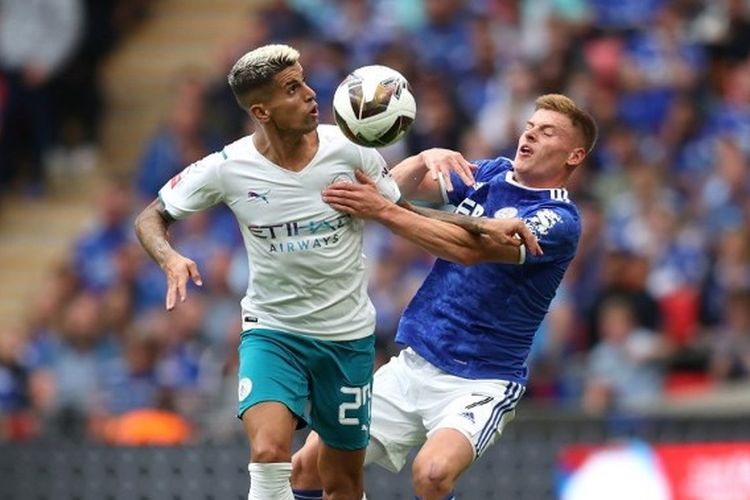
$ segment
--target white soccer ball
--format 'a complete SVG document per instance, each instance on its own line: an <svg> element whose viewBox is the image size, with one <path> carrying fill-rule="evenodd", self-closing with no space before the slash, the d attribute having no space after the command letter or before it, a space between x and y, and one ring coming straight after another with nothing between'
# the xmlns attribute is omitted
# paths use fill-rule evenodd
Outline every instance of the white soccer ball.
<svg viewBox="0 0 750 500"><path fill-rule="evenodd" d="M334 117L338 126L348 139L362 146L371 147L380 147L390 145L402 138L412 125L416 115L416 103L408 82L404 76L390 67L379 65L372 65L359 68L350 73L338 87L334 95L333 104Z"/></svg>

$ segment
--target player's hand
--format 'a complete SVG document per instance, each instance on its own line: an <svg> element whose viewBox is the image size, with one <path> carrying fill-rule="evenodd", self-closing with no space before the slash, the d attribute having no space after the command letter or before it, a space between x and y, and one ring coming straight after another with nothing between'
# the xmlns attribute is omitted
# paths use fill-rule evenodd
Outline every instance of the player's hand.
<svg viewBox="0 0 750 500"><path fill-rule="evenodd" d="M176 306L177 302L185 302L187 295L187 284L189 278L198 286L202 286L202 279L199 273L196 263L192 260L183 256L177 252L173 252L165 261L162 267L167 279L166 310L171 311Z"/></svg>
<svg viewBox="0 0 750 500"><path fill-rule="evenodd" d="M520 218L498 219L487 218L483 220L482 230L485 234L498 243L518 247L524 244L528 252L534 255L542 255L543 252L536 237Z"/></svg>
<svg viewBox="0 0 750 500"><path fill-rule="evenodd" d="M322 199L336 210L364 219L373 219L391 204L377 189L373 180L361 170L356 170L355 175L359 183L345 182L335 182L322 191Z"/></svg>
<svg viewBox="0 0 750 500"><path fill-rule="evenodd" d="M465 159L461 153L452 150L439 148L433 148L421 152L420 155L423 160L433 179L437 181L442 176L447 191L453 191L450 173L455 172L466 186L473 186L476 182L474 176L477 167Z"/></svg>

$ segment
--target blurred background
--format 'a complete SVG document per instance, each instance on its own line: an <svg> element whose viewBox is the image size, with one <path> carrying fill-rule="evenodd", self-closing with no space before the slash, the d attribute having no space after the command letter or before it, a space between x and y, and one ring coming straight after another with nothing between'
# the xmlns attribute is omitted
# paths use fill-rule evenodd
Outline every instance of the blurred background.
<svg viewBox="0 0 750 500"><path fill-rule="evenodd" d="M225 459L241 488L216 498L241 498L246 491L244 433L234 416L240 299L245 292L247 265L238 229L226 207L197 215L173 227L175 248L197 261L205 281L173 315L164 312L165 278L135 242L132 220L166 181L191 162L252 131L252 124L236 105L225 79L230 66L244 51L275 41L299 48L308 82L317 92L322 122L332 123L330 105L336 85L356 66L377 63L394 67L409 79L418 103L418 119L405 140L381 151L390 164L429 147L457 148L470 160L514 154L516 141L539 93L564 92L594 114L602 132L596 149L567 187L582 213L584 229L576 257L534 342L528 391L506 439L484 461L490 469L513 459L516 468L536 471L523 489L512 481L469 498L545 498L567 491L555 467L572 474L591 450L566 452L566 444L601 444L620 436L640 437L648 442L750 439L750 329L750 0L131 0L0 0L0 443L0 473L19 480L18 458L31 451L47 443L93 451L104 445L188 445L191 450L223 445L237 454ZM399 315L432 265L433 257L373 224L365 237L371 265L370 293L376 308L379 363L398 351L393 339ZM742 460L729 466L748 471L750 450L729 449ZM514 452L532 440L540 446L537 454ZM30 498L30 490L9 490L7 497ZM372 493L371 498L409 498L407 479L402 497ZM679 496L667 498L746 498L750 496ZM174 498L214 498L192 492ZM478 473L466 482L483 484Z"/></svg>

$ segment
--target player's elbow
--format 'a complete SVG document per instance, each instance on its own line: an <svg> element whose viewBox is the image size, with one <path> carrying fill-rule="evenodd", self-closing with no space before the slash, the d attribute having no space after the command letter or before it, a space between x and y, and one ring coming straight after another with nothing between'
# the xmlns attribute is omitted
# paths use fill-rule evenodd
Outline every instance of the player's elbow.
<svg viewBox="0 0 750 500"><path fill-rule="evenodd" d="M149 221L154 219L155 212L150 206L143 209L136 217L134 221L134 227L137 234L142 231Z"/></svg>
<svg viewBox="0 0 750 500"><path fill-rule="evenodd" d="M145 214L146 210L142 210L136 217L133 223L134 229L136 234L139 235L142 231L143 226L146 218Z"/></svg>
<svg viewBox="0 0 750 500"><path fill-rule="evenodd" d="M166 226L158 213L152 206L148 206L139 213L135 219L134 224L135 235L142 241L142 236L155 226L154 224L164 227L166 230Z"/></svg>

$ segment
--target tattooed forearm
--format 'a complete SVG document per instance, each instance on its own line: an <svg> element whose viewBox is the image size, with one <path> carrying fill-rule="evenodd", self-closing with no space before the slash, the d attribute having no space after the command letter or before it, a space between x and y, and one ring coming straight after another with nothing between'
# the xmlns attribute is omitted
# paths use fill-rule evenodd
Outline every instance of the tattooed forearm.
<svg viewBox="0 0 750 500"><path fill-rule="evenodd" d="M168 241L168 227L174 219L165 211L160 201L156 199L140 213L135 222L135 226L136 234L142 246L155 262L162 266L166 261L168 256L174 251Z"/></svg>
<svg viewBox="0 0 750 500"><path fill-rule="evenodd" d="M401 201L399 204L405 208L421 215L431 218L454 224L474 234L479 235L487 233L483 227L483 222L481 218L457 214L429 208L416 206L406 201Z"/></svg>

